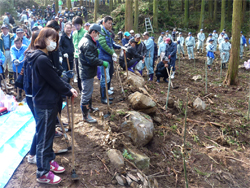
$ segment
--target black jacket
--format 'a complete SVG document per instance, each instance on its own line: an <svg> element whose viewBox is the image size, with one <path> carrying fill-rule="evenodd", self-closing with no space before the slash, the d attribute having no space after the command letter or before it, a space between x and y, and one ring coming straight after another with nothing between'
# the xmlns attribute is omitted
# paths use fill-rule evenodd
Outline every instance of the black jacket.
<svg viewBox="0 0 250 188"><path fill-rule="evenodd" d="M63 58L63 62L67 62L66 58L63 57L63 54L67 53L69 57L69 62L73 62L74 58L74 48L72 36L70 38L66 35L67 34L63 32L63 36L62 34L59 44L59 49L61 53Z"/></svg>
<svg viewBox="0 0 250 188"><path fill-rule="evenodd" d="M73 12L69 12L69 19L71 20L75 17L75 13Z"/></svg>
<svg viewBox="0 0 250 188"><path fill-rule="evenodd" d="M145 45L144 42L140 41L139 45L137 42L136 47L136 49L137 53L141 55L142 56L146 57L147 50Z"/></svg>
<svg viewBox="0 0 250 188"><path fill-rule="evenodd" d="M70 90L64 83L57 74L54 67L53 66L51 61L47 55L39 50L36 50L34 54L32 55L36 56L38 52L39 53L39 57L33 62L32 71L33 71L32 80L32 91L34 107L40 108L43 109L47 109L51 108L55 105L57 105L61 95L72 96L72 94Z"/></svg>
<svg viewBox="0 0 250 188"><path fill-rule="evenodd" d="M168 74L165 65L164 67L164 63L162 61L157 64L157 68L155 74L156 72L156 76L158 76L158 75L163 77L168 78Z"/></svg>
<svg viewBox="0 0 250 188"><path fill-rule="evenodd" d="M143 58L143 56L137 53L136 48L137 47L133 47L128 44L126 44L125 47L127 48L126 55L127 61L129 61L135 58L139 58L141 61ZM124 53L123 55L119 57L119 61L121 63L119 64L124 63Z"/></svg>
<svg viewBox="0 0 250 188"><path fill-rule="evenodd" d="M102 66L104 61L98 58L98 53L96 43L88 33L87 32L81 40L78 46L79 46L79 52L80 50L79 59L80 59L79 66L79 71L80 77L82 80L94 78L97 74L97 66Z"/></svg>
<svg viewBox="0 0 250 188"><path fill-rule="evenodd" d="M52 62L52 64L56 69L56 73L57 71L58 76L61 76L64 69L63 68L61 65L61 63L59 61L60 52L59 50L55 50L57 51L49 52L49 57Z"/></svg>

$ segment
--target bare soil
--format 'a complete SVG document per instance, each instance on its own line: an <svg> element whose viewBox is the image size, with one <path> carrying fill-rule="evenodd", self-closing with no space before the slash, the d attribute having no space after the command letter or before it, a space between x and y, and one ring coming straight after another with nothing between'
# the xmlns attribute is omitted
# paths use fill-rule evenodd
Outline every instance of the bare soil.
<svg viewBox="0 0 250 188"><path fill-rule="evenodd" d="M161 123L154 122L155 128L154 139L147 145L139 149L150 157L150 168L143 171L147 176L160 172L161 177L155 176L160 188L173 187L185 187L185 182L183 164L183 159L181 153L181 148L183 144L184 120L184 114L187 94L186 87L189 91L188 100L186 145L183 149L186 163L189 187L219 187L223 188L234 187L247 188L250 184L249 178L250 170L250 147L249 136L250 124L246 117L248 106L249 84L249 72L243 69L239 69L239 83L235 86L227 86L222 84L227 70L222 71L222 79L219 78L220 72L220 59L216 59L212 67L212 71L208 71L208 90L205 94L205 54L195 54L195 66L193 60L181 59L180 63L176 62L177 67L175 79L173 81L174 86L179 86L178 90L170 88L170 96L175 103L169 106L167 112L158 106L159 111L152 118L156 116L161 119ZM127 140L119 128L125 113L115 113L119 109L124 112L131 109L127 100L123 101L118 79L115 74L112 83L114 90L114 101L111 106L112 114L107 120L103 121L99 112L92 115L99 121L94 125L83 123L79 105L80 97L74 101L75 123L76 171L80 178L78 182L71 181L71 152L57 156L56 161L66 168L66 172L60 175L63 180L58 186L43 185L36 182L36 165L28 164L26 159L23 160L6 187L6 188L19 187L65 187L112 188L123 187L111 183L115 170L111 165L106 153L109 148L115 148L123 151L122 141ZM156 77L153 82L146 82L147 90L161 106L165 106L168 86L167 82L156 83ZM107 113L107 107L100 102L99 81L96 77L94 84L93 103L95 107L99 107L100 112ZM205 110L198 110L193 107L193 102L199 96L207 105ZM54 150L66 148L65 138L54 138ZM193 76L198 74L202 75L202 81L191 81ZM63 111L63 122L67 123L67 112L65 107ZM124 84L127 97L132 91L128 85ZM126 162L126 171L137 170ZM249 58L249 52L245 52L245 56L241 62ZM105 163L111 174L107 170L102 163Z"/></svg>

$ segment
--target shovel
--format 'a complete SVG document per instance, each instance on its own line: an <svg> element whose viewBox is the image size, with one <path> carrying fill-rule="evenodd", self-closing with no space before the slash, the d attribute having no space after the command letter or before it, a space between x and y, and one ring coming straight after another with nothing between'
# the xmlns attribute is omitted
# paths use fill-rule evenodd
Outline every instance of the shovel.
<svg viewBox="0 0 250 188"><path fill-rule="evenodd" d="M107 101L107 105L108 113L104 115L104 118L106 118L110 116L111 115L110 110L109 96L108 93L107 79L106 72L106 68L104 67L105 82L106 95Z"/></svg>
<svg viewBox="0 0 250 188"><path fill-rule="evenodd" d="M116 63L115 61L117 72L118 77L120 86L121 87L121 91L123 95L123 99L122 100L126 99L125 98L125 94L121 80L119 73L117 61Z"/></svg>
<svg viewBox="0 0 250 188"><path fill-rule="evenodd" d="M178 89L180 87L178 86L174 87L172 81L170 80L171 87L174 89ZM168 68L166 66L167 74L168 72L168 76L170 79L170 74Z"/></svg>
<svg viewBox="0 0 250 188"><path fill-rule="evenodd" d="M66 140L67 146L67 148L65 149L60 150L55 153L56 155L60 155L61 154L66 153L70 150L72 150L72 148L69 144L69 140L64 127L61 120L59 112L57 116L57 117L59 121L61 128L63 131L64 136Z"/></svg>
<svg viewBox="0 0 250 188"><path fill-rule="evenodd" d="M17 95L16 99L19 99L19 88L17 86ZM18 66L16 66L16 80L18 77Z"/></svg>
<svg viewBox="0 0 250 188"><path fill-rule="evenodd" d="M68 101L69 97L66 96L67 107L68 121L69 131L71 131L71 122L70 118L69 105L69 99ZM69 60L70 59L66 58L67 60L68 70L72 70L70 68ZM71 84L71 80L70 78L70 82Z"/></svg>
<svg viewBox="0 0 250 188"><path fill-rule="evenodd" d="M128 74L127 60L126 57L126 52L127 51L123 50L124 56L125 65L127 74L127 80L129 75Z"/></svg>
<svg viewBox="0 0 250 188"><path fill-rule="evenodd" d="M71 125L72 129L71 133L72 135L72 168L71 179L74 181L79 180L79 178L77 174L76 175L75 166L75 154L74 139L74 105L73 107L74 103L74 98L72 95L71 100L71 117L72 115L71 119L72 127Z"/></svg>

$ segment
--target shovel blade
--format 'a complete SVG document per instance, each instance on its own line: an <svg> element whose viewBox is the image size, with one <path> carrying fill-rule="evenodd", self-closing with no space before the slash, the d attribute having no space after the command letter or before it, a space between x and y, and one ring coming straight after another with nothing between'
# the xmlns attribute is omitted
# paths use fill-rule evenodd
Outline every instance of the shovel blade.
<svg viewBox="0 0 250 188"><path fill-rule="evenodd" d="M57 155L63 154L68 152L68 147L67 149L63 149L56 152L54 153Z"/></svg>
<svg viewBox="0 0 250 188"><path fill-rule="evenodd" d="M79 180L79 178L75 171L75 169L72 170L71 180L75 181Z"/></svg>
<svg viewBox="0 0 250 188"><path fill-rule="evenodd" d="M105 119L111 115L111 113L109 111L108 113L104 115L104 119Z"/></svg>

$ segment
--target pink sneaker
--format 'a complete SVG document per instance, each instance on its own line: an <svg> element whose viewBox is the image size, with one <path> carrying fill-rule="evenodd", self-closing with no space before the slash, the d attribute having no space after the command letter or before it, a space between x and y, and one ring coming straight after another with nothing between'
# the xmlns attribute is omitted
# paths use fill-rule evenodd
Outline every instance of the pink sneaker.
<svg viewBox="0 0 250 188"><path fill-rule="evenodd" d="M40 183L53 184L51 185L55 184L59 184L61 182L61 178L60 177L53 174L53 172L49 171L48 173L39 178L37 178L37 181Z"/></svg>
<svg viewBox="0 0 250 188"><path fill-rule="evenodd" d="M55 173L63 173L65 170L65 168L58 165L58 163L53 160L50 162L50 171L53 171Z"/></svg>

